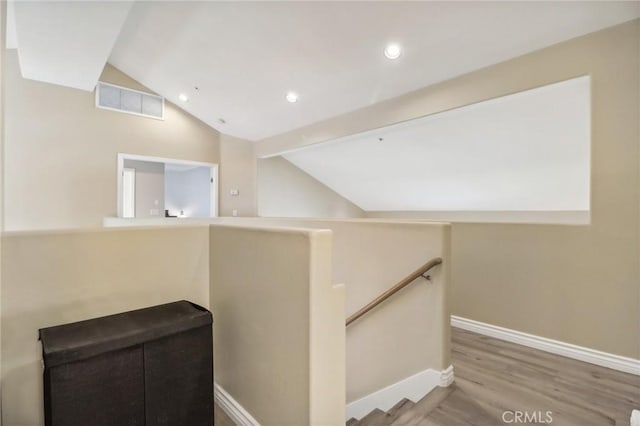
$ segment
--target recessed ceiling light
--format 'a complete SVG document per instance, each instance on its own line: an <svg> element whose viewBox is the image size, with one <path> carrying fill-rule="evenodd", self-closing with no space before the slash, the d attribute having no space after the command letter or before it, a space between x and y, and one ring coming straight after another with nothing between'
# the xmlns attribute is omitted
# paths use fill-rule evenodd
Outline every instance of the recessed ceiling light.
<svg viewBox="0 0 640 426"><path fill-rule="evenodd" d="M291 103L296 103L299 97L297 93L293 92L288 92L286 95L286 100Z"/></svg>
<svg viewBox="0 0 640 426"><path fill-rule="evenodd" d="M185 102L187 102L189 99L187 95L183 93L180 93L178 97L180 101Z"/></svg>
<svg viewBox="0 0 640 426"><path fill-rule="evenodd" d="M384 55L389 59L397 59L401 54L401 49L400 45L396 44L390 44L385 47L384 51Z"/></svg>

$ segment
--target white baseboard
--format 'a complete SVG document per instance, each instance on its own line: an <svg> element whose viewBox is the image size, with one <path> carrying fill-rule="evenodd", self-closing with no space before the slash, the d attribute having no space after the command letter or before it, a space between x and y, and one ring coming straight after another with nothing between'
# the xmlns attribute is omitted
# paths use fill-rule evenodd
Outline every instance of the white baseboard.
<svg viewBox="0 0 640 426"><path fill-rule="evenodd" d="M631 415L630 422L630 426L640 426L640 410L633 410Z"/></svg>
<svg viewBox="0 0 640 426"><path fill-rule="evenodd" d="M446 370L440 371L429 369L425 370L357 400L346 405L346 416L345 420L352 418L360 419L365 416L376 408L383 411L387 411L404 398L417 402L434 389L439 386L445 387L450 385L453 381L453 367L449 366Z"/></svg>
<svg viewBox="0 0 640 426"><path fill-rule="evenodd" d="M239 403L218 384L214 382L214 397L215 401L231 419L237 426L261 426Z"/></svg>
<svg viewBox="0 0 640 426"><path fill-rule="evenodd" d="M446 369L440 372L440 381L439 386L443 387L447 387L451 385L452 384L454 380L454 376L453 365L451 365Z"/></svg>
<svg viewBox="0 0 640 426"><path fill-rule="evenodd" d="M636 375L640 375L640 360L621 356L571 344L530 334L484 323L456 316L451 316L451 325L455 327L503 340L555 354L601 366Z"/></svg>

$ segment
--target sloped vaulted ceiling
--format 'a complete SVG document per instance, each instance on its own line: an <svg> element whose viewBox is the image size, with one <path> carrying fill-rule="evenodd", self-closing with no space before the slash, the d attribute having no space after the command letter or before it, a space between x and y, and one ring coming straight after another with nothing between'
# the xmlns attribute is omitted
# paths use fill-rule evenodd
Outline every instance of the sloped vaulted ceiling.
<svg viewBox="0 0 640 426"><path fill-rule="evenodd" d="M385 2L144 2L135 4L110 58L112 64L224 133L256 141L354 110L568 39L639 17L640 2L408 2L397 1ZM384 58L383 49L388 42L400 43L405 51L397 61ZM301 96L296 104L285 102L285 95L291 89ZM186 104L177 100L181 92L191 98Z"/></svg>
<svg viewBox="0 0 640 426"><path fill-rule="evenodd" d="M144 1L136 2L120 1L42 1L16 0L11 2L8 15L8 41L18 46L23 75L29 78L92 91L107 59L121 70L223 133L256 141L350 111L571 38L640 17L640 2L476 2L332 2L284 2ZM400 43L404 51L398 60L390 61L381 53L388 42ZM293 105L284 100L288 90L299 92L299 101ZM185 104L177 99L181 92L190 98Z"/></svg>
<svg viewBox="0 0 640 426"><path fill-rule="evenodd" d="M80 2L50 1L21 1L9 2L7 37L8 47L18 48L22 77L89 91L94 89L132 5L133 1L84 1Z"/></svg>

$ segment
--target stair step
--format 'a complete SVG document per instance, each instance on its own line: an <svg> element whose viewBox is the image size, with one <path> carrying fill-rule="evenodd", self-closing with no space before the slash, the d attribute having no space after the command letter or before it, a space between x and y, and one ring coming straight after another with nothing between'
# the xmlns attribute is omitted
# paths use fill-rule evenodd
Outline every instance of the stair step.
<svg viewBox="0 0 640 426"><path fill-rule="evenodd" d="M442 403L457 387L455 383L447 387L437 387L435 388L419 401L415 405L420 408L420 411L424 412L428 412L432 410Z"/></svg>
<svg viewBox="0 0 640 426"><path fill-rule="evenodd" d="M359 421L358 425L363 426L384 426L388 424L386 421L386 413L379 409L375 409L368 414Z"/></svg>
<svg viewBox="0 0 640 426"><path fill-rule="evenodd" d="M399 402L386 413L386 420L385 424L389 425L398 418L408 411L412 410L415 405L413 402L407 399L404 399Z"/></svg>
<svg viewBox="0 0 640 426"><path fill-rule="evenodd" d="M416 419L425 418L430 412L436 408L452 393L455 388L455 384L448 387L437 387L430 392L423 398L414 404L408 409L398 413L388 425L397 426L407 426L416 424Z"/></svg>
<svg viewBox="0 0 640 426"><path fill-rule="evenodd" d="M406 398L399 402L386 412L376 409L366 416L359 422L354 418L350 419L346 424L348 426L377 424L375 425L389 425L395 418L408 410L415 404ZM374 419L377 423L368 423ZM383 413L384 416L381 415L377 412ZM359 423L365 421L366 419L367 423Z"/></svg>

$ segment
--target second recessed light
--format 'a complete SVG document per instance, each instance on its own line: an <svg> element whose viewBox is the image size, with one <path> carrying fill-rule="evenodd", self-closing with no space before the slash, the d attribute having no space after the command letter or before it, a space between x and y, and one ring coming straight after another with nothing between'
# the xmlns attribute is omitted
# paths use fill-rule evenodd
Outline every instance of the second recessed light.
<svg viewBox="0 0 640 426"><path fill-rule="evenodd" d="M384 55L389 59L396 59L400 56L402 51L400 45L396 44L390 44L385 47L384 51Z"/></svg>
<svg viewBox="0 0 640 426"><path fill-rule="evenodd" d="M178 97L180 101L185 102L187 102L189 99L187 95L183 93L180 93Z"/></svg>
<svg viewBox="0 0 640 426"><path fill-rule="evenodd" d="M288 102L293 103L297 102L299 97L297 93L293 92L288 92L285 97Z"/></svg>

